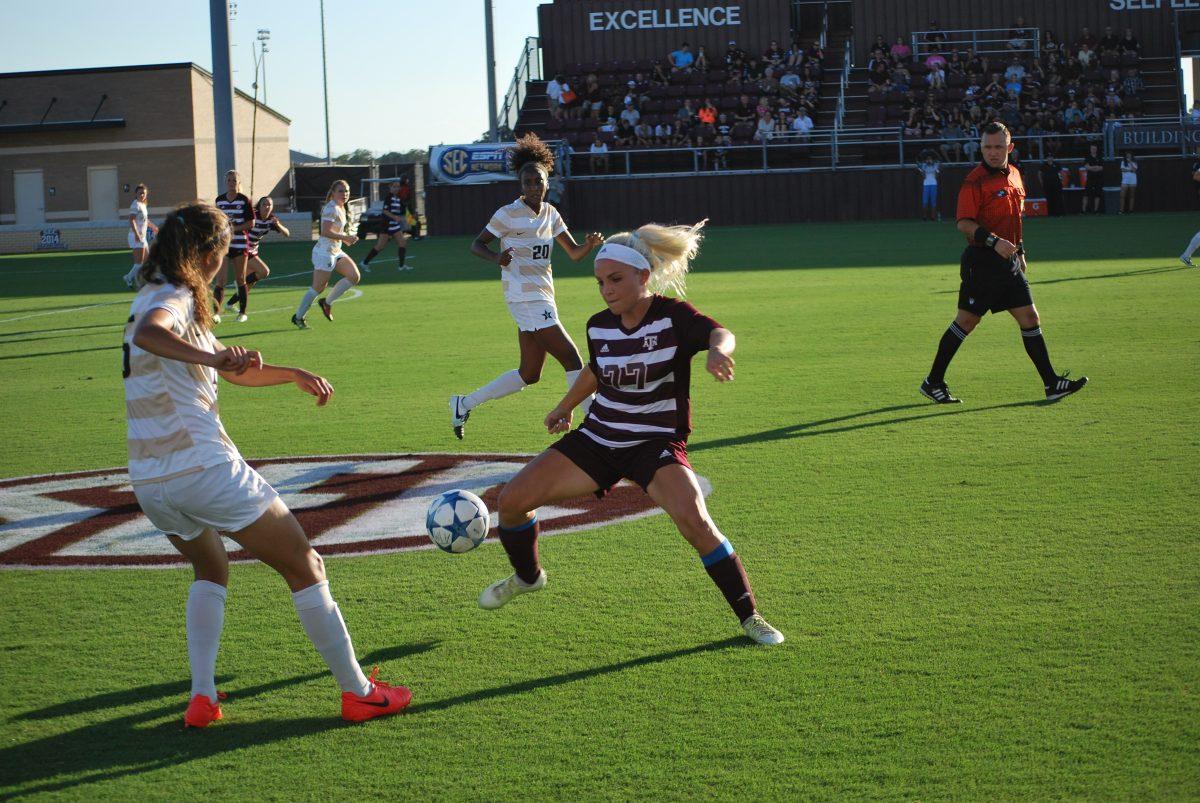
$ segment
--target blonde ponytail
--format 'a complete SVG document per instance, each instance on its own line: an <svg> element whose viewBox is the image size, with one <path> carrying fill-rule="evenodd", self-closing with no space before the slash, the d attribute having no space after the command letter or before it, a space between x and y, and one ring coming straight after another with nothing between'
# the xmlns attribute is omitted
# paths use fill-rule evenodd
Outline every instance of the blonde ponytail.
<svg viewBox="0 0 1200 803"><path fill-rule="evenodd" d="M708 223L706 219L690 226L686 225L666 226L654 223L645 224L633 232L620 232L607 238L606 242L628 246L646 257L651 267L649 286L652 292L659 293L669 291L680 296L685 295L685 279L690 266L690 261L696 257L703 237L701 230Z"/></svg>

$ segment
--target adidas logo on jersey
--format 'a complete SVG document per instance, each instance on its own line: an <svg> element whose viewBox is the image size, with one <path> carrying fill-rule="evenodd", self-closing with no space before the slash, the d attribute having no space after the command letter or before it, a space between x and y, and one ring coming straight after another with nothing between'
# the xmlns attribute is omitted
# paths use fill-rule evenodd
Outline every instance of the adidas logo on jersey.
<svg viewBox="0 0 1200 803"><path fill-rule="evenodd" d="M660 458L664 458L671 457L671 452L668 450L662 450L664 451L660 454Z"/></svg>
<svg viewBox="0 0 1200 803"><path fill-rule="evenodd" d="M605 343L602 347L600 351L600 353L608 353L609 351L609 347L607 343Z"/></svg>

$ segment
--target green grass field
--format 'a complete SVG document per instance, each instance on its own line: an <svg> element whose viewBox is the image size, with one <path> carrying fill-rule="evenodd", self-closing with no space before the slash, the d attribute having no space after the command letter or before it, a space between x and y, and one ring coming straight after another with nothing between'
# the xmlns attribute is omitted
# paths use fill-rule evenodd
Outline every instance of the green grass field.
<svg viewBox="0 0 1200 803"><path fill-rule="evenodd" d="M684 541L663 515L542 540L550 587L493 613L475 607L477 591L509 570L496 543L461 557L426 551L328 560L331 583L364 662L414 689L414 705L401 717L348 727L337 718L337 689L301 630L283 583L262 565L234 566L218 670L227 719L201 733L180 730L189 683L183 625L189 573L183 569L0 571L0 797L287 799L843 799L1194 799L1200 796L1200 342L1200 273L1174 259L1197 226L1193 215L1031 221L1026 230L1034 292L1055 367L1091 376L1083 393L1049 406L1010 317L987 318L961 349L947 379L965 405L938 409L915 392L955 307L960 239L949 222L712 229L690 283L690 300L738 334L737 381L719 386L701 371L694 382L693 465L714 484L709 509L745 560L763 612L789 639L776 650L750 645ZM338 393L325 410L291 388L222 388L222 419L246 457L404 452L534 453L550 442L539 422L565 389L560 368L548 364L542 383L474 413L462 444L451 437L445 401L516 365L516 341L491 268L467 255L468 238L436 238L411 245L412 273L379 263L330 326L314 309L312 331L296 332L287 321L308 275L268 281L253 296L249 323L221 323L217 336L328 376ZM119 341L130 298L120 281L129 257L117 252L0 257L0 348L7 427L0 454L0 478L125 465ZM574 264L556 253L559 309L579 344L587 316L601 308L587 262ZM309 245L267 242L262 251L278 277L307 270Z"/></svg>

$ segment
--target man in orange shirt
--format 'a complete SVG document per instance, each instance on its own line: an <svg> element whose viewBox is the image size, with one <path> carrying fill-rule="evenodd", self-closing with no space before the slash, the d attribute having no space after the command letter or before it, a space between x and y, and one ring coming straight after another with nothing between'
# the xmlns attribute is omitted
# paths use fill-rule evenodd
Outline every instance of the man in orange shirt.
<svg viewBox="0 0 1200 803"><path fill-rule="evenodd" d="M930 373L919 388L922 394L938 404L960 403L950 392L944 378L947 367L961 344L989 310L995 313L1007 310L1019 324L1026 351L1042 378L1047 400L1054 401L1078 391L1088 382L1087 376L1073 380L1057 374L1052 366L1025 274L1027 267L1022 238L1022 213L1025 191L1019 171L1008 162L1013 146L1011 135L1004 123L992 122L984 128L981 141L983 163L967 174L959 194L957 208L957 229L966 236L967 246L962 255L960 271L961 280L957 316L942 337Z"/></svg>

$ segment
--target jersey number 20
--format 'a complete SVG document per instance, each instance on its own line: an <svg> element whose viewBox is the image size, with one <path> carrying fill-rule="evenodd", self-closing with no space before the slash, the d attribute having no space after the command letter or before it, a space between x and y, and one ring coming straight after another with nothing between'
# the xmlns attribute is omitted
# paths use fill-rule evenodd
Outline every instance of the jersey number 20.
<svg viewBox="0 0 1200 803"><path fill-rule="evenodd" d="M551 244L545 244L543 245L536 245L532 247L532 253L531 258L535 260L548 259L551 253Z"/></svg>

